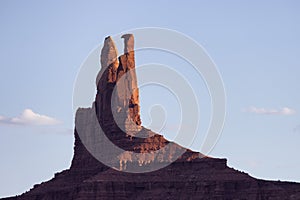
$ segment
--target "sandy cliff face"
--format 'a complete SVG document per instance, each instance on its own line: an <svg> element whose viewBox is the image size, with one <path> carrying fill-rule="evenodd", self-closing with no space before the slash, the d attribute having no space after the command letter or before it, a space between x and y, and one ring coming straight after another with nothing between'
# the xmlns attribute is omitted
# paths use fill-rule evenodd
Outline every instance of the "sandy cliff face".
<svg viewBox="0 0 300 200"><path fill-rule="evenodd" d="M123 36L124 40L124 54L119 57L114 43L110 37L106 38L101 54L101 61L102 68L97 77L96 83L97 87L97 93L95 101L91 108L79 108L76 115L74 134L75 138L74 155L70 169L57 173L53 179L35 186L29 191L19 196L8 199L76 199L80 200L89 199L300 199L300 184L294 183L258 180L246 174L228 167L225 159L209 158L199 153L186 149L175 143L168 141L164 137L141 126L138 85L135 71L134 44L134 39L132 35L128 34ZM112 151L107 144L112 143L117 149ZM141 168L147 173L127 173L129 172L139 172Z"/></svg>

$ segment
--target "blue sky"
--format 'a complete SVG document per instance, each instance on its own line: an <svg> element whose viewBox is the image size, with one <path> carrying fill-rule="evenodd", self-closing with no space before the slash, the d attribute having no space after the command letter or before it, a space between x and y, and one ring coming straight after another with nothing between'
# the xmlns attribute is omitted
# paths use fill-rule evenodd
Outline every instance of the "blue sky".
<svg viewBox="0 0 300 200"><path fill-rule="evenodd" d="M0 154L1 161L0 170L0 196L20 194L36 184L51 178L54 173L69 167L73 153L73 122L72 99L73 85L81 64L93 48L103 41L106 36L113 35L128 29L153 26L174 29L191 37L205 48L218 67L226 88L227 102L227 115L222 135L211 155L217 157L227 157L229 166L246 172L255 177L266 179L300 181L299 165L300 135L300 86L299 82L300 70L300 62L298 58L300 54L300 18L298 1L184 1L151 1L147 2L135 1L126 2L106 1L9 1L1 0L0 5L0 23L1 27L0 48L0 89L1 93L0 104ZM148 91L146 87L141 93L142 119L147 123L147 109L152 101L159 100L159 96L155 97L148 94L158 94L160 89ZM146 51L137 54L137 65L155 60L156 51L149 55ZM202 141L198 138L191 148L196 151ZM156 55L165 58L166 63L169 55ZM178 67L185 64L177 61ZM204 84L200 78L199 85Z"/></svg>

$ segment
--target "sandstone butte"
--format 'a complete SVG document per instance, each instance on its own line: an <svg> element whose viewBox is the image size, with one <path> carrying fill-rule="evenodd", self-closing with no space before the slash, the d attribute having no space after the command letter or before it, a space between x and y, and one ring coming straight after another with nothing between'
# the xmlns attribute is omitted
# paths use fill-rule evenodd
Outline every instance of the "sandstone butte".
<svg viewBox="0 0 300 200"><path fill-rule="evenodd" d="M223 159L207 157L200 153L186 149L175 143L166 140L163 136L141 126L138 85L135 70L134 39L132 34L123 35L124 43L124 54L118 57L117 50L111 37L105 38L100 60L102 67L97 77L96 83L97 87L97 95L91 108L78 108L76 115L74 134L75 138L74 155L70 169L58 173L50 180L34 186L29 191L15 197L3 198L9 200L21 199L28 200L61 200L76 199L80 200L101 199L218 199L222 200L241 199L300 199L300 184L291 182L271 181L257 179L227 166L227 160ZM98 148L105 146L107 142L103 141L103 137L97 139L95 133L100 132L99 126L107 138L115 145L126 150L126 154L114 155L119 152L105 152L105 148ZM110 167L98 161L90 152L103 154L103 150L106 155L106 161L110 162ZM142 168L150 171L146 173L129 173L125 170L137 171ZM163 166L160 170L151 171L154 166ZM143 153L149 156L135 156L134 153ZM152 153L161 149L164 150L154 155ZM176 154L182 155L177 159Z"/></svg>

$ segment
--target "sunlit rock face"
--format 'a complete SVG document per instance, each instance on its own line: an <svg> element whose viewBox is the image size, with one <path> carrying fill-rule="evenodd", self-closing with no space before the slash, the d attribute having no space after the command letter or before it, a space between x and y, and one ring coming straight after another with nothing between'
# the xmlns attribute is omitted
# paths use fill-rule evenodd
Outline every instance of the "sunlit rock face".
<svg viewBox="0 0 300 200"><path fill-rule="evenodd" d="M6 199L43 200L57 200L76 199L80 200L101 199L221 199L300 199L300 184L296 183L280 182L259 180L252 177L247 174L228 167L225 159L210 158L182 147L176 143L166 140L163 136L141 126L139 99L139 93L135 68L134 45L134 38L132 34L127 34L122 37L124 41L124 53L120 57L111 37L106 37L99 61L102 67L96 79L97 94L93 105L89 108L79 108L76 114L74 136L75 136L74 155L70 169L55 174L54 178L46 182L36 185L29 191L19 196ZM110 144L114 145L116 149L111 149ZM145 173L127 173L132 172L147 172Z"/></svg>
<svg viewBox="0 0 300 200"><path fill-rule="evenodd" d="M118 52L114 43L110 37L105 38L104 46L101 52L101 64L102 68L97 77L96 86L97 84L97 89L96 102L95 100L97 114L101 127L111 127L114 122L123 130L128 133L130 129L134 129L134 126L130 126L131 123L135 124L136 131L140 130L141 121L140 117L139 94L135 69L135 61L133 47L134 49L134 40L133 35L129 34L123 35L124 41L124 54L117 58L117 52Z"/></svg>
<svg viewBox="0 0 300 200"><path fill-rule="evenodd" d="M175 161L188 150L174 143L168 141L161 135L155 133L141 126L139 98L139 93L135 68L134 45L134 37L130 33L122 36L124 40L124 53L117 58L117 49L110 36L106 38L101 53L101 61L102 67L97 77L96 85L97 91L95 102L91 108L79 109L76 115L76 129L79 134L82 141L87 147L88 151L98 159L113 168L122 171L127 171L141 172L141 167L147 167L147 171L151 171L167 165ZM185 156L189 155L190 159L194 159L203 156L199 153L189 151ZM113 149L108 145L110 142L121 149ZM107 156L104 159L103 155ZM95 133L102 133L98 135Z"/></svg>

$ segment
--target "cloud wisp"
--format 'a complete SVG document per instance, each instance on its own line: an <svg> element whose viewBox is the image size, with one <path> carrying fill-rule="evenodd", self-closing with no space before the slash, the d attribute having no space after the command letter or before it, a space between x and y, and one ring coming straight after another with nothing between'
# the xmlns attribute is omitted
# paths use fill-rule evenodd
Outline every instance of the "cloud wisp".
<svg viewBox="0 0 300 200"><path fill-rule="evenodd" d="M296 114L296 111L293 109L286 107L280 108L282 109L274 109L260 108L254 107L256 106L252 106L243 110L245 112L257 114L264 115L291 115Z"/></svg>
<svg viewBox="0 0 300 200"><path fill-rule="evenodd" d="M54 118L44 115L39 114L34 112L30 109L25 109L19 116L11 118L2 116L0 116L0 124L20 125L30 125L34 126L49 125L57 125L62 123L62 122Z"/></svg>

